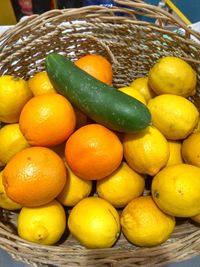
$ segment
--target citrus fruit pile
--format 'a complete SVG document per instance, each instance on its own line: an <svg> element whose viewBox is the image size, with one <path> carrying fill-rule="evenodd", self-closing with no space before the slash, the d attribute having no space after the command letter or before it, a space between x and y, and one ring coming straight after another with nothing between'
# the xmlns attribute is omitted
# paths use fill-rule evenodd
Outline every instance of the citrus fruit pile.
<svg viewBox="0 0 200 267"><path fill-rule="evenodd" d="M18 215L17 229L20 237L31 242L47 245L55 244L68 234L67 229L86 248L111 248L123 233L127 240L137 246L155 246L167 241L173 232L178 217L189 218L193 221L200 223L200 134L199 111L188 98L196 93L197 74L188 63L178 57L163 57L153 65L146 77L138 77L125 87L115 89L119 94L128 95L127 100L134 98L136 105L146 109L151 115L151 123L143 129L137 125L138 130L131 132L116 131L90 118L68 99L59 93L47 70L37 73L26 82L23 78L6 75L0 77L0 120L2 124L0 131L0 207L9 210L15 210ZM76 68L83 70L83 77L93 77L105 86L112 86L113 73L111 63L101 55L85 55L74 62ZM95 93L92 105L96 105ZM75 82L81 84L83 79ZM87 109L87 98L84 103ZM111 102L110 105L119 105ZM142 113L136 116L143 117ZM87 90L93 89L88 86Z"/></svg>

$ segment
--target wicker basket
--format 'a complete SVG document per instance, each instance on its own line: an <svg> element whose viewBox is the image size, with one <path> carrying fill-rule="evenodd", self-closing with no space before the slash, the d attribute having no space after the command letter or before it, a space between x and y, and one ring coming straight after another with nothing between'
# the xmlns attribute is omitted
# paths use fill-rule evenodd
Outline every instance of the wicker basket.
<svg viewBox="0 0 200 267"><path fill-rule="evenodd" d="M0 37L0 75L7 74L14 74L28 79L35 73L44 69L44 59L47 54L54 51L67 55L73 60L87 53L98 53L108 58L113 63L114 77L114 86L119 87L128 85L134 78L146 75L149 69L159 57L170 55L178 56L189 62L196 70L198 74L198 83L197 94L191 99L199 109L200 107L200 44L191 40L193 36L200 42L200 34L195 32L163 10L138 0L134 1L118 0L117 4L123 4L123 7L115 7L109 8L98 6L93 6L77 9L53 10L40 15L34 15L24 21L19 23ZM17 236L16 227L17 212L10 212L0 209L0 246L16 259L30 264L34 266L54 265L59 266L94 266L98 267L109 266L161 266L171 262L182 261L200 253L200 228L185 218L178 220L175 231L169 240L160 246L149 248L139 248L129 243L122 235L114 247L109 249L98 249L90 250L83 247L67 233L56 246L44 246L24 241ZM165 24L170 24L185 31L184 36L166 29ZM137 20L137 14L156 20L156 24Z"/></svg>

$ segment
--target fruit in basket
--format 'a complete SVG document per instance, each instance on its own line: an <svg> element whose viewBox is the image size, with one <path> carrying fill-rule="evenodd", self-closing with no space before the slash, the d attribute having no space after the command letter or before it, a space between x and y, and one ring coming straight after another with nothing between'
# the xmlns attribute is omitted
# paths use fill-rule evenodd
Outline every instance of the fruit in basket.
<svg viewBox="0 0 200 267"><path fill-rule="evenodd" d="M1 171L0 174L0 207L7 210L18 210L22 208L22 206L20 204L13 201L8 197L5 191L5 189L2 181L3 171Z"/></svg>
<svg viewBox="0 0 200 267"><path fill-rule="evenodd" d="M37 207L23 207L20 212L18 218L18 228L17 226L19 236L24 239L32 242L37 243L44 245L52 245L58 242L62 236L65 231L66 227L66 216L65 211L62 205L58 201L54 200L47 204Z"/></svg>
<svg viewBox="0 0 200 267"><path fill-rule="evenodd" d="M114 245L118 238L120 234L120 224L119 215L117 211L110 203L105 200L98 197L88 197L80 201L74 206L69 215L68 222L68 226L71 233L81 244L88 248L108 248Z"/></svg>
<svg viewBox="0 0 200 267"><path fill-rule="evenodd" d="M168 141L169 146L170 154L167 164L165 165L168 166L184 163L181 152L182 142L179 140L174 141L172 140L168 140Z"/></svg>
<svg viewBox="0 0 200 267"><path fill-rule="evenodd" d="M141 197L134 199L126 206L122 212L121 217L121 221L122 231L125 236L129 241L135 245L139 246L143 246L150 247L162 244L164 242L169 238L173 231L175 226L175 218L166 214L160 210L153 200L151 196L141 196Z"/></svg>
<svg viewBox="0 0 200 267"><path fill-rule="evenodd" d="M145 98L139 91L132 87L128 86L127 87L123 87L118 89L120 91L132 97L133 97L141 102L145 105L146 105L146 101Z"/></svg>
<svg viewBox="0 0 200 267"><path fill-rule="evenodd" d="M162 168L166 165L169 158L169 146L167 140L161 132L157 128L153 126L149 126L148 128L138 133L129 134L125 134L123 140L124 156L129 166L137 172L145 174L154 175Z"/></svg>
<svg viewBox="0 0 200 267"><path fill-rule="evenodd" d="M150 87L148 81L148 77L139 77L141 78L137 78L132 81L129 86L130 86L139 91L145 98L146 102L148 102L151 98L155 97L155 93Z"/></svg>
<svg viewBox="0 0 200 267"><path fill-rule="evenodd" d="M95 78L109 85L113 84L112 83L113 72L112 71L112 66L110 62L104 57L102 55L94 54L89 54L79 58L79 59L74 62L74 64L83 70L88 73Z"/></svg>
<svg viewBox="0 0 200 267"><path fill-rule="evenodd" d="M198 167L200 167L200 132L195 132L197 133L193 133L187 137L187 138L183 140L183 142L181 150L182 156L185 162L189 164L194 165Z"/></svg>
<svg viewBox="0 0 200 267"><path fill-rule="evenodd" d="M161 210L166 213L178 217L189 217L194 216L200 213L200 193L200 168L192 165L186 164L177 164L179 165L169 166L164 168L153 178L151 191L153 199Z"/></svg>
<svg viewBox="0 0 200 267"><path fill-rule="evenodd" d="M19 128L19 124L17 123L13 124L8 124L4 126L0 129L0 166L4 166L10 159L13 156L18 152L30 146L29 144L21 132Z"/></svg>
<svg viewBox="0 0 200 267"><path fill-rule="evenodd" d="M34 97L29 101L25 105L22 110L19 121L20 129L23 134L30 144L34 146L47 146L47 147L59 144L65 141L71 134L74 130L76 122L76 118L74 110L71 104L67 99L60 95L56 93L48 93L50 94L45 94Z"/></svg>
<svg viewBox="0 0 200 267"><path fill-rule="evenodd" d="M82 127L75 131L69 138L66 143L65 151L65 155L67 163L73 172L78 176L84 179L89 180L98 180L103 178L107 176L117 169L122 161L123 155L123 148L121 143L119 139L115 133L103 126L99 124L89 124Z"/></svg>
<svg viewBox="0 0 200 267"><path fill-rule="evenodd" d="M20 112L27 101L32 97L32 93L28 86L27 82L23 79L15 76L8 75L4 75L0 77L0 100L1 98L0 105L0 120L1 122L10 123L15 123L19 121Z"/></svg>
<svg viewBox="0 0 200 267"><path fill-rule="evenodd" d="M48 75L56 90L67 98L75 107L79 109L92 120L109 128L121 132L133 132L141 130L147 127L151 121L151 115L147 107L139 101L96 79L79 68L65 57L56 53L51 53L46 58L46 67Z"/></svg>
<svg viewBox="0 0 200 267"><path fill-rule="evenodd" d="M53 86L50 81L46 71L42 71L35 74L28 80L28 85L34 96L35 96L48 93L55 93L56 91L53 87Z"/></svg>
<svg viewBox="0 0 200 267"><path fill-rule="evenodd" d="M172 94L179 95L185 97L193 96L196 91L196 86L197 80L196 73L190 65L185 61L177 57L168 56L160 59L156 62L150 70L148 76L150 86L154 92L158 95L163 94Z"/></svg>
<svg viewBox="0 0 200 267"><path fill-rule="evenodd" d="M68 178L63 189L59 195L57 197L60 203L66 206L73 206L79 202L82 199L89 196L91 192L92 188L92 181L82 179L75 175L67 165L68 177Z"/></svg>
<svg viewBox="0 0 200 267"><path fill-rule="evenodd" d="M177 140L186 138L194 129L197 125L199 118L199 113L197 109L193 103L184 97L170 94L164 94L155 97L148 102L148 107L151 113L152 117L152 121L153 125L159 129L167 139L173 140Z"/></svg>
<svg viewBox="0 0 200 267"><path fill-rule="evenodd" d="M14 201L19 203L24 206L32 207L42 205L47 203L53 200L60 193L64 186L66 181L67 175L65 166L63 161L56 153L49 149L44 147L31 147L23 150L19 152L14 156L9 161L4 169L3 174L3 183L5 187L6 194Z"/></svg>
<svg viewBox="0 0 200 267"><path fill-rule="evenodd" d="M96 189L98 196L106 200L111 203L114 207L119 208L123 207L128 204L131 200L139 196L143 193L145 185L145 177L139 174L133 170L128 166L126 162L122 162L122 163L118 169L110 175L105 178L98 181L97 182Z"/></svg>

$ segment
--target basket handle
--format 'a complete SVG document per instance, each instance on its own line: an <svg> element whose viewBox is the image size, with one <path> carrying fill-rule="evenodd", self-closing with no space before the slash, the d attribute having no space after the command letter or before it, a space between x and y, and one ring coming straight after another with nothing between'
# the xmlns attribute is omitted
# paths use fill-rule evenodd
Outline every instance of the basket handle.
<svg viewBox="0 0 200 267"><path fill-rule="evenodd" d="M112 61L114 65L118 65L119 64L117 60L107 44L98 38L94 36L87 34L89 35L77 33L71 33L70 32L69 37L81 38L85 38L83 39L87 38L90 39L101 46L102 47L103 47L105 51L106 51L108 55L111 60L111 63ZM67 37L67 34L66 35Z"/></svg>

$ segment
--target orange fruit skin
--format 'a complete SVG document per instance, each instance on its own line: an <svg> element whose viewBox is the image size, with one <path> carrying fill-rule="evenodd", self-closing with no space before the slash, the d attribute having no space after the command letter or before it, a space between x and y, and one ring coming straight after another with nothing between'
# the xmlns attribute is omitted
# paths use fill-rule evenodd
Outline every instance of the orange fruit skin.
<svg viewBox="0 0 200 267"><path fill-rule="evenodd" d="M56 93L50 93L33 97L31 100L26 103L22 110L19 121L20 130L28 141L32 146L43 146L47 147L56 145L61 143L65 141L71 134L74 130L76 123L76 116L73 108L70 102L64 97Z"/></svg>
<svg viewBox="0 0 200 267"><path fill-rule="evenodd" d="M3 184L4 184L6 193L10 198L23 206L31 207L38 206L45 204L55 199L62 190L66 182L67 176L66 168L62 159L54 152L48 148L42 147L31 147L23 150L13 156L4 169L3 176Z"/></svg>
<svg viewBox="0 0 200 267"><path fill-rule="evenodd" d="M69 166L76 175L84 179L89 180L98 180L103 178L110 174L119 167L123 157L123 147L117 135L110 130L103 126L98 124L88 124L88 125L81 127L70 136L66 143L65 150L65 154L66 160Z"/></svg>
<svg viewBox="0 0 200 267"><path fill-rule="evenodd" d="M112 83L113 74L112 67L111 63L105 58L103 56L95 54L91 54L82 57L75 61L74 64L92 76L101 81L109 85L113 84Z"/></svg>

